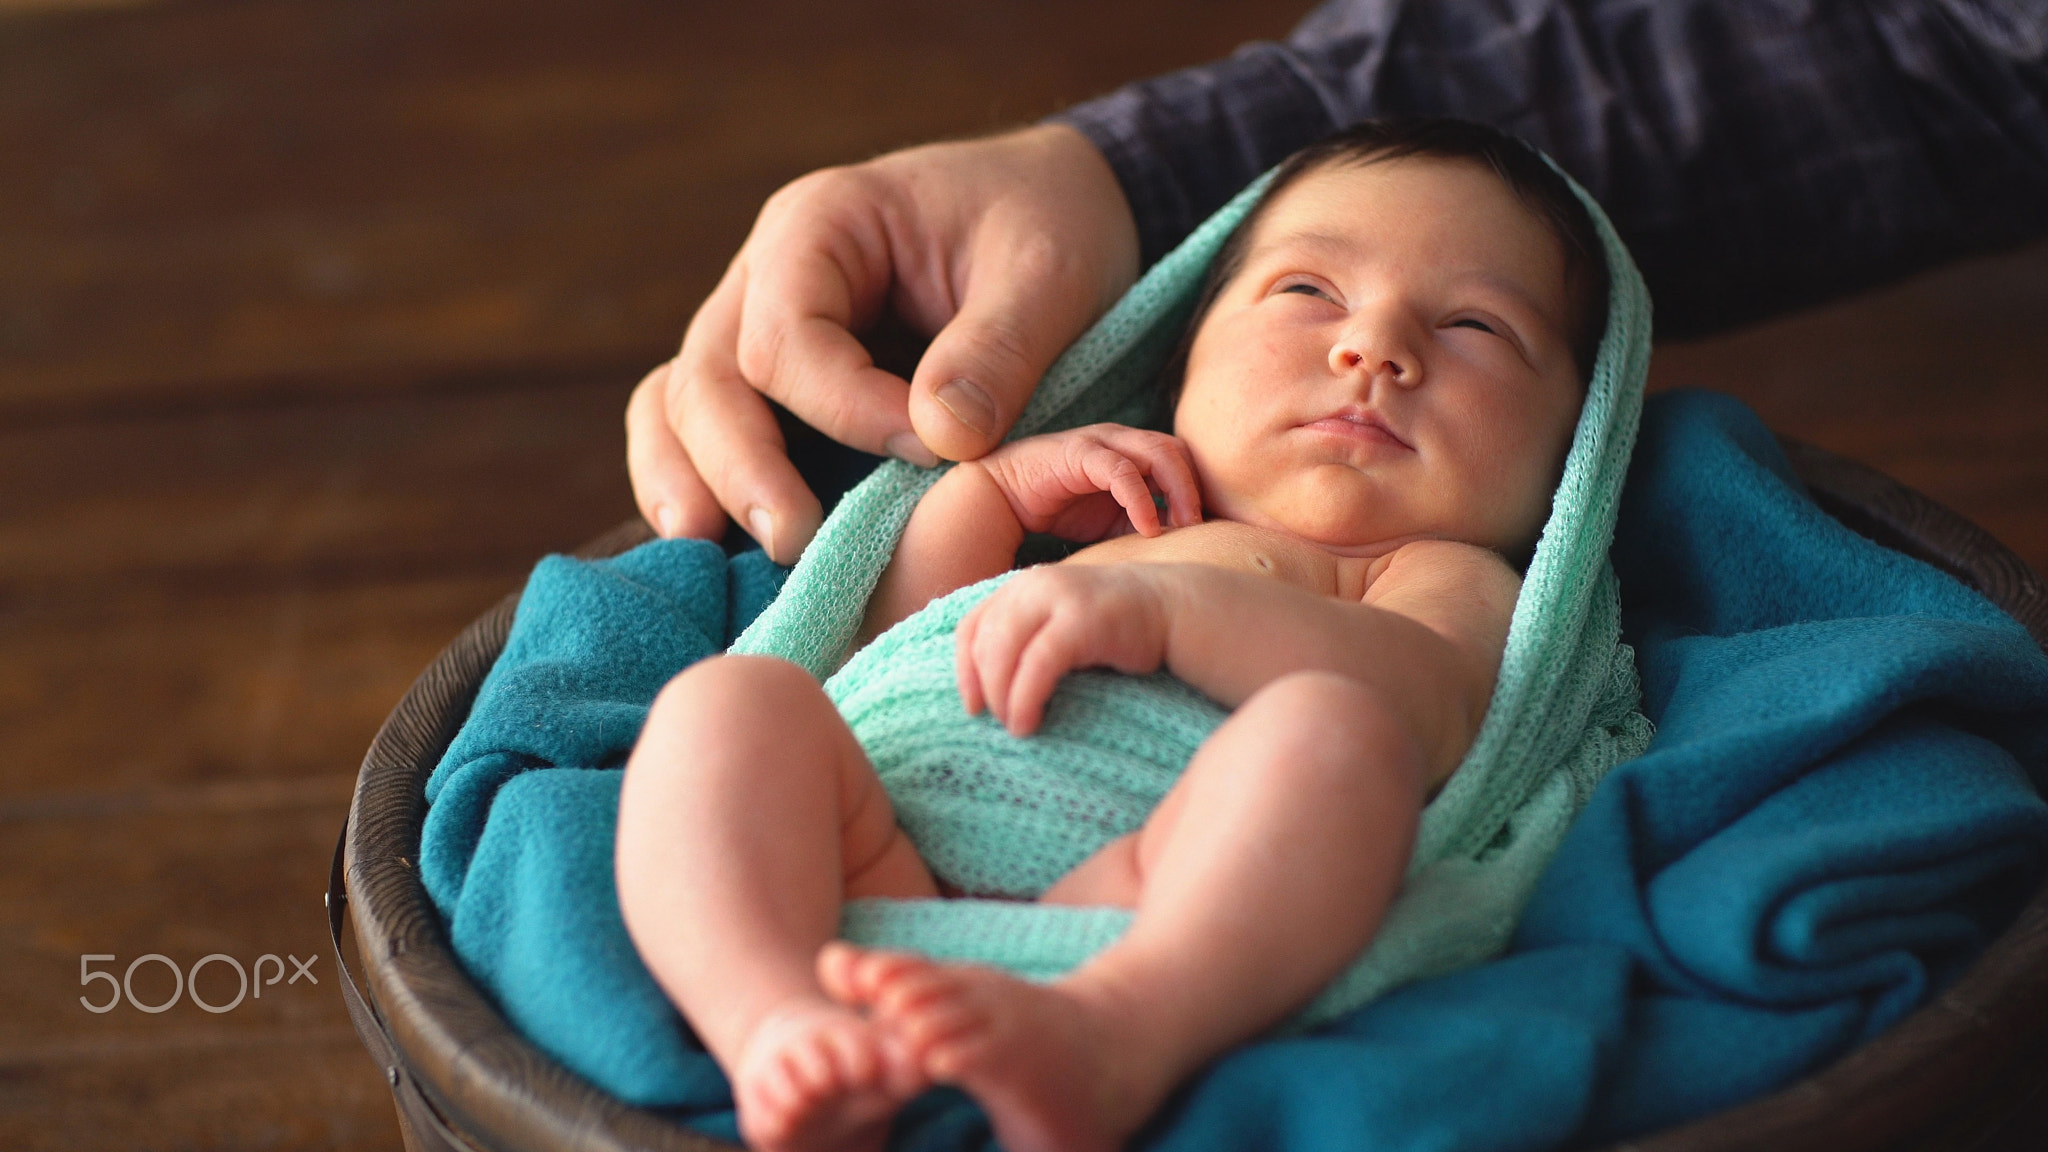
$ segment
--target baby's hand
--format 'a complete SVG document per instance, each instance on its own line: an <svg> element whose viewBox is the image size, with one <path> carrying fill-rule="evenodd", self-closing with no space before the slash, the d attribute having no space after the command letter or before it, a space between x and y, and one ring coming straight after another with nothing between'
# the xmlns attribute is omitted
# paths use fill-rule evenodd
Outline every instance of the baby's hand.
<svg viewBox="0 0 2048 1152"><path fill-rule="evenodd" d="M1201 522L1199 490L1184 443L1174 436L1104 422L1062 432L1024 438L1001 446L978 460L1003 493L1026 531L1049 533L1070 541L1091 542L1133 531L1152 537L1162 531L1152 494L1154 486L1167 497L1169 521L1175 527Z"/></svg>
<svg viewBox="0 0 2048 1152"><path fill-rule="evenodd" d="M1045 704L1061 676L1074 669L1105 666L1136 675L1156 671L1164 659L1167 635L1167 610L1156 564L1052 564L1025 569L968 612L957 626L956 671L961 698L970 715L987 708L1014 735L1025 736L1039 727Z"/></svg>

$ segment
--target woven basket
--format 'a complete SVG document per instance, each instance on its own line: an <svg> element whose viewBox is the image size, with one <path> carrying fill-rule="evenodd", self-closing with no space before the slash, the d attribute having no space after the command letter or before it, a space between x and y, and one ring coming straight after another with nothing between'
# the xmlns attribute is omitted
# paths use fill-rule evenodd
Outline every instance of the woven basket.
<svg viewBox="0 0 2048 1152"><path fill-rule="evenodd" d="M733 1148L612 1098L553 1062L510 1027L465 975L416 872L426 780L463 721L480 684L505 643L518 598L514 594L472 623L424 671L381 728L365 758L331 878L328 906L343 990L355 1026L390 1081L408 1152L699 1152ZM1626 1143L1627 1152L1933 1152L1958 1146L1945 1121L2048 1032L2048 884L1958 983L1893 1028L1825 1069L1764 1099ZM1868 468L1799 442L1785 441L1795 468L1824 508L1858 533L1947 570L1998 603L2048 649L2048 587L1990 535L1942 506ZM651 537L636 520L600 537L577 554L588 558L614 555ZM363 984L359 990L340 951L345 909L360 947Z"/></svg>

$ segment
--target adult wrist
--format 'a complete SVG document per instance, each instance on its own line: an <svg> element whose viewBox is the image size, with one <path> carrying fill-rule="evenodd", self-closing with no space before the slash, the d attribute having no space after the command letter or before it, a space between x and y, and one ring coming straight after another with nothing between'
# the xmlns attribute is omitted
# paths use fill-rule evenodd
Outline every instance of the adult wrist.
<svg viewBox="0 0 2048 1152"><path fill-rule="evenodd" d="M1064 122L1044 121L1028 130L1048 152L1061 184L1070 190L1075 202L1090 205L1103 241L1102 255L1107 257L1105 272L1105 298L1098 303L1105 311L1136 279L1142 268L1139 229L1117 170L1088 135L1075 126Z"/></svg>

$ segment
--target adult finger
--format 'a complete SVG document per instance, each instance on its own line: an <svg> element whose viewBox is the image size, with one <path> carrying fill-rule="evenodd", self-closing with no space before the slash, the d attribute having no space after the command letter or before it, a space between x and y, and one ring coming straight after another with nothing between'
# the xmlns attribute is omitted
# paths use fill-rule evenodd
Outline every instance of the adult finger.
<svg viewBox="0 0 2048 1152"><path fill-rule="evenodd" d="M787 456L785 441L768 405L741 374L733 353L746 274L744 262L736 261L692 321L668 381L666 415L702 482L777 564L792 565L822 520L822 507Z"/></svg>
<svg viewBox="0 0 2048 1152"><path fill-rule="evenodd" d="M636 503L647 522L664 538L683 536L715 540L722 537L727 518L714 495L701 479L665 413L671 362L665 362L649 373L634 390L626 410L628 466Z"/></svg>
<svg viewBox="0 0 2048 1152"><path fill-rule="evenodd" d="M734 347L736 366L744 377L807 423L839 442L877 455L893 455L930 468L939 461L912 433L907 408L909 385L896 375L876 367L869 352L852 331L872 320L891 281L885 253L867 253L860 242L841 236L777 247L765 241L759 250L776 256L751 259Z"/></svg>
<svg viewBox="0 0 2048 1152"><path fill-rule="evenodd" d="M1099 306L1096 288L1083 268L1043 237L1033 236L1011 245L991 241L977 246L960 310L935 336L914 372L909 401L910 420L920 440L943 458L976 459L1000 443L1051 362L1088 326Z"/></svg>

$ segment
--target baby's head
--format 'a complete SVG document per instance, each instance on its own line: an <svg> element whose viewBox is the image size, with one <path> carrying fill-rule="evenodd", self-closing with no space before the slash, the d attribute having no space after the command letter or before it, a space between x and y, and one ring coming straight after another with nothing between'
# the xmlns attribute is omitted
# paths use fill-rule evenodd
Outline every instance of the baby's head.
<svg viewBox="0 0 2048 1152"><path fill-rule="evenodd" d="M1597 231L1567 183L1527 146L1484 126L1447 119L1364 123L1290 156L1214 261L1180 350L1170 366L1175 432L1189 445L1209 515L1285 530L1343 554L1378 555L1416 538L1453 539L1488 547L1519 561L1528 554L1548 514L1605 322L1608 278Z"/></svg>

